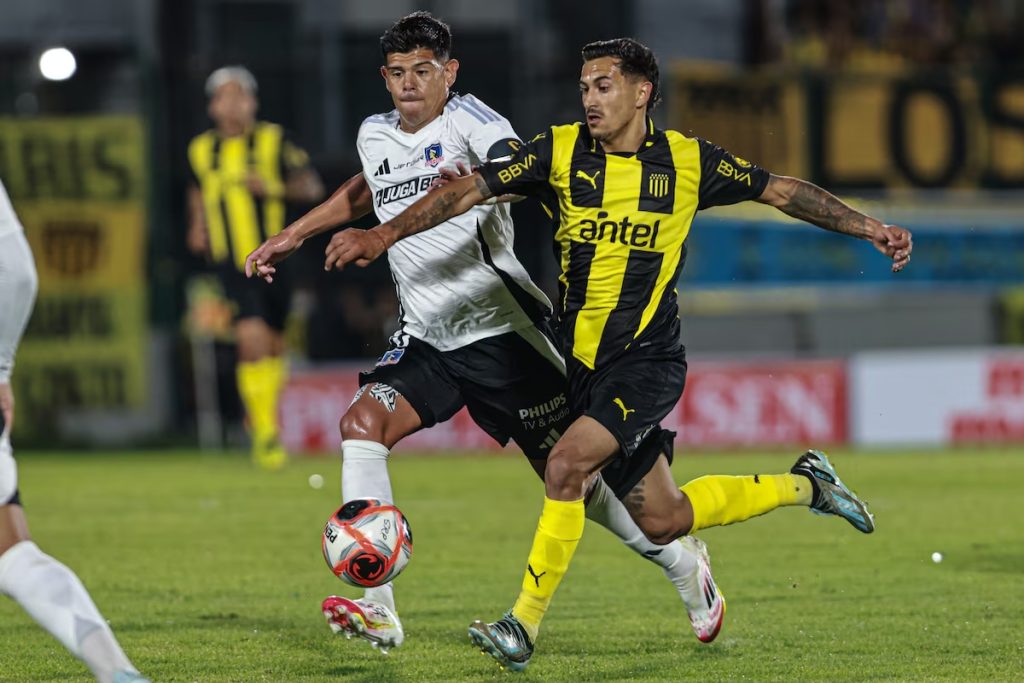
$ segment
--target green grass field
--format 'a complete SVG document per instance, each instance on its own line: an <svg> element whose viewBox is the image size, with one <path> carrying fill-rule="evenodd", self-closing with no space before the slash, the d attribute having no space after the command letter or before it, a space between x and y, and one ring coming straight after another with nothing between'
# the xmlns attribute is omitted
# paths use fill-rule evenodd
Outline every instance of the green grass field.
<svg viewBox="0 0 1024 683"><path fill-rule="evenodd" d="M324 595L349 590L326 569L319 549L322 524L338 505L338 460L303 459L278 475L253 471L241 455L203 457L190 453L144 453L110 456L21 453L21 488L36 541L79 573L135 663L155 681L502 681L741 680L1020 680L1024 675L1024 517L1021 509L1024 453L980 452L899 454L834 454L841 475L872 503L879 530L866 537L836 518L819 518L799 509L785 509L734 527L705 531L717 577L729 605L723 632L712 646L700 645L691 634L680 600L658 569L628 552L607 532L591 524L548 615L533 663L525 674L508 674L469 646L465 628L474 617L497 617L515 597L543 493L525 463L515 456L455 457L394 456L391 467L397 497L415 532L415 553L395 588L407 635L406 645L385 658L362 643L331 636L318 610ZM0 681L89 681L86 670L10 601L0 601ZM680 482L703 473L769 472L788 468L793 456L718 455L681 457L674 468ZM306 482L311 473L323 474L327 485L315 491ZM936 549L946 554L940 565L929 558Z"/></svg>

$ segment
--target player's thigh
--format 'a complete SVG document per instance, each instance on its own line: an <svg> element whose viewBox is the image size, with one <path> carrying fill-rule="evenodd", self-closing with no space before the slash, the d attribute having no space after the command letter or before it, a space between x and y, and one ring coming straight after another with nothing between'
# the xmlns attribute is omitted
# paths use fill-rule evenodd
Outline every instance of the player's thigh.
<svg viewBox="0 0 1024 683"><path fill-rule="evenodd" d="M11 547L22 541L31 539L24 511L20 504L6 504L0 506L0 557Z"/></svg>
<svg viewBox="0 0 1024 683"><path fill-rule="evenodd" d="M340 422L341 435L343 439L355 439L372 441L383 444L390 449L400 440L420 429L422 422L419 415L408 400L389 385L376 382L362 386Z"/></svg>
<svg viewBox="0 0 1024 683"><path fill-rule="evenodd" d="M394 346L381 357L371 371L359 373L361 388L341 424L343 438L368 438L345 435L361 431L365 433L367 425L389 425L387 433L376 432L389 447L409 433L448 420L465 404L457 383L439 359L441 352L419 340L412 338L405 341L402 346Z"/></svg>
<svg viewBox="0 0 1024 683"><path fill-rule="evenodd" d="M279 345L275 338L277 336L274 330L268 326L264 320L258 317L245 317L236 320L234 328L239 360L243 362L254 362L271 355Z"/></svg>
<svg viewBox="0 0 1024 683"><path fill-rule="evenodd" d="M601 470L619 454L620 448L617 439L605 426L585 414L573 421L551 451L548 457L545 473L546 490L550 494L558 494L562 500L567 496L573 498L581 496L585 486L593 474Z"/></svg>
<svg viewBox="0 0 1024 683"><path fill-rule="evenodd" d="M283 336L291 293L288 277L275 278L275 283L267 283L257 278L248 278L234 269L226 266L218 273L226 296L231 301L234 312L234 325L239 357L243 361L256 361L270 355L280 355L284 349Z"/></svg>

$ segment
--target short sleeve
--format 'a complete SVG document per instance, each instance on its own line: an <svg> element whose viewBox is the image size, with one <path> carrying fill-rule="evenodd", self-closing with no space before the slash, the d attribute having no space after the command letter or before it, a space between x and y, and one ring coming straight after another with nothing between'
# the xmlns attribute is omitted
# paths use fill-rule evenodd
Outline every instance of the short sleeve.
<svg viewBox="0 0 1024 683"><path fill-rule="evenodd" d="M470 95L462 95L453 100L455 115L459 117L459 127L464 133L467 145L471 155L471 162L475 165L488 161L508 156L515 153L511 143L519 144L519 137L509 121L478 99Z"/></svg>
<svg viewBox="0 0 1024 683"><path fill-rule="evenodd" d="M493 195L498 196L508 194L528 196L542 196L549 187L549 178L552 162L553 138L550 130L534 137L530 142L520 145L512 155L489 162L481 166L478 170Z"/></svg>
<svg viewBox="0 0 1024 683"><path fill-rule="evenodd" d="M745 160L730 153L721 147L697 137L700 149L701 163L701 177L699 187L699 210L715 206L728 205L758 198L764 191L770 177L769 172Z"/></svg>

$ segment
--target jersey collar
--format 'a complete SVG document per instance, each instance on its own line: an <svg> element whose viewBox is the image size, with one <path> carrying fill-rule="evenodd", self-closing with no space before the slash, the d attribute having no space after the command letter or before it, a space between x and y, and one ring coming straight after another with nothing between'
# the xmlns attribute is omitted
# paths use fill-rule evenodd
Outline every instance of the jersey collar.
<svg viewBox="0 0 1024 683"><path fill-rule="evenodd" d="M613 153L614 156L630 157L635 156L639 157L656 144L657 140L663 136L663 131L655 127L652 117L646 115L647 132L644 139L639 149L635 152L631 154L619 153ZM585 137L586 143L590 153L605 157L606 153L601 145L590 136L589 129L584 121L580 124L581 130L581 135Z"/></svg>

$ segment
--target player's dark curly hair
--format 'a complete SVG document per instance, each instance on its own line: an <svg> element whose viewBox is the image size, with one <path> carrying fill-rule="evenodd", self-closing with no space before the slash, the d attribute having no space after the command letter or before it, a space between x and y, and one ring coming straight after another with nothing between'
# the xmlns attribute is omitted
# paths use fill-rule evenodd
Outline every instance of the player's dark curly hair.
<svg viewBox="0 0 1024 683"><path fill-rule="evenodd" d="M452 41L451 29L447 24L425 11L417 11L400 19L385 32L380 39L381 52L385 60L390 53L407 53L419 48L430 49L439 61L446 62L450 57Z"/></svg>
<svg viewBox="0 0 1024 683"><path fill-rule="evenodd" d="M652 50L646 46L631 38L617 38L608 40L592 42L584 46L582 50L582 56L585 61L606 57L613 57L619 60L620 68L624 74L639 77L651 82L653 86L647 107L652 111L662 99L659 78L659 68L657 60Z"/></svg>

